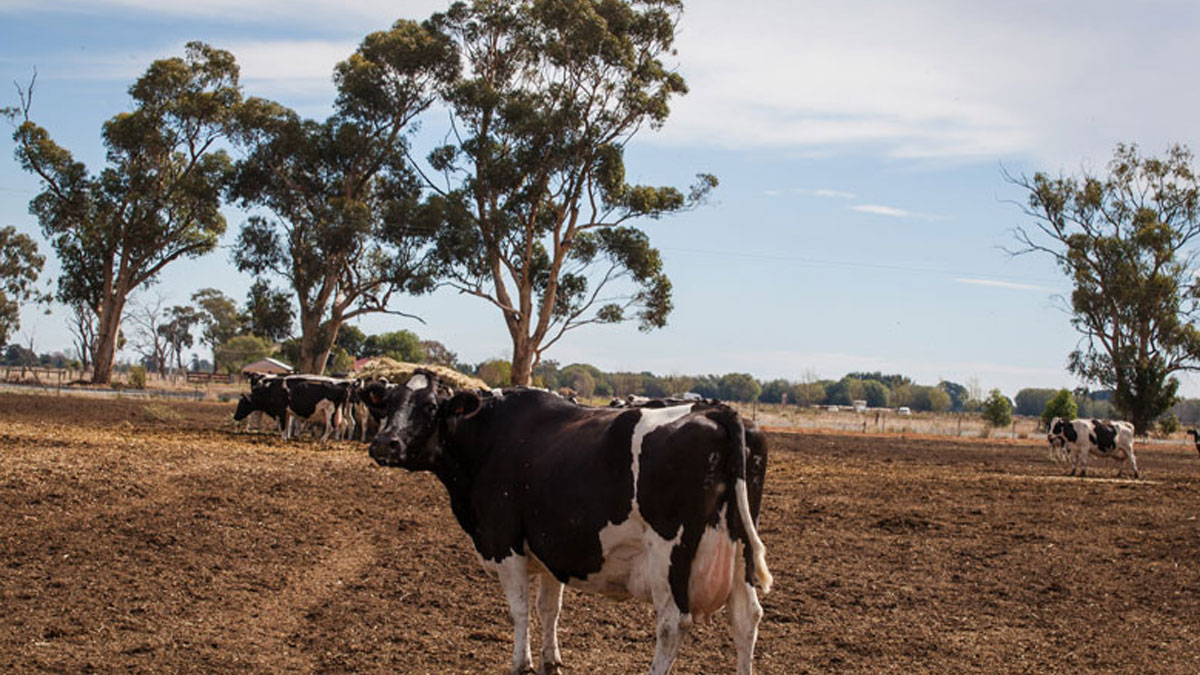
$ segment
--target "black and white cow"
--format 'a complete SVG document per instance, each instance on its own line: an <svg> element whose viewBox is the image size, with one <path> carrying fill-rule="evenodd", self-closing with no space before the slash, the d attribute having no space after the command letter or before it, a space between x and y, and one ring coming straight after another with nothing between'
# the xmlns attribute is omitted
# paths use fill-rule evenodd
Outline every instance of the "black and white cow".
<svg viewBox="0 0 1200 675"><path fill-rule="evenodd" d="M1200 453L1200 432L1195 429L1189 429L1185 435L1191 436L1198 453Z"/></svg>
<svg viewBox="0 0 1200 675"><path fill-rule="evenodd" d="M253 380L250 394L243 394L240 398L234 416L235 421L243 420L253 412L259 411L278 421L284 440L295 436L302 424L321 423L324 430L321 440L325 441L336 432L341 438L347 416L350 385L350 381L312 375L291 375L287 376L269 376Z"/></svg>
<svg viewBox="0 0 1200 675"><path fill-rule="evenodd" d="M513 673L533 670L529 638L529 583L535 576L539 584L537 607L543 630L541 652L542 672L557 672L561 664L556 628L564 584L587 591L653 601L657 618L657 643L650 673L668 673L689 626L727 606L741 674L750 674L761 609L754 584L768 593L772 580L756 525L768 455L763 434L723 404L702 403L662 408L585 408L544 391L529 389L482 395L472 390L455 394L432 373L419 371L390 394L385 424L370 446L370 455L378 464L433 472L445 485L455 517L471 539L486 569L500 578L514 623Z"/></svg>
<svg viewBox="0 0 1200 675"><path fill-rule="evenodd" d="M1069 421L1056 417L1051 421L1047 438L1053 452L1058 451L1063 459L1070 462L1072 468L1070 475L1086 476L1088 456L1093 455L1122 462L1118 470L1118 476L1122 475L1126 462L1130 467L1135 478L1140 476L1133 447L1134 427L1130 422L1079 418Z"/></svg>
<svg viewBox="0 0 1200 675"><path fill-rule="evenodd" d="M343 420L347 412L351 384L348 380L308 375L284 377L288 395L288 408L293 424L293 428L289 436L295 436L300 422L321 423L325 430L320 439L323 442L336 433L339 439L345 426Z"/></svg>
<svg viewBox="0 0 1200 675"><path fill-rule="evenodd" d="M386 413L386 401L388 393L394 386L389 383L387 379L382 378L377 380L367 381L358 381L356 386L351 390L351 407L361 436L361 440L366 442L369 429L377 429Z"/></svg>
<svg viewBox="0 0 1200 675"><path fill-rule="evenodd" d="M234 416L235 421L245 420L250 414L257 412L267 415L277 422L284 438L288 438L288 404L289 400L288 391L284 377L267 377L252 380L252 387L250 393L241 395Z"/></svg>

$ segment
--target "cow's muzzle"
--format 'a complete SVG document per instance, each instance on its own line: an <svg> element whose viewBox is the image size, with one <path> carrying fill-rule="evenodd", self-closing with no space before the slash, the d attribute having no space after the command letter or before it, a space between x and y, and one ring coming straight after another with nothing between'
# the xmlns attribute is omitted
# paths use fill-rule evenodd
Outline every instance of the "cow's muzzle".
<svg viewBox="0 0 1200 675"><path fill-rule="evenodd" d="M369 447L369 455L378 465L389 467L403 466L405 459L405 453L398 439L380 436L374 439Z"/></svg>

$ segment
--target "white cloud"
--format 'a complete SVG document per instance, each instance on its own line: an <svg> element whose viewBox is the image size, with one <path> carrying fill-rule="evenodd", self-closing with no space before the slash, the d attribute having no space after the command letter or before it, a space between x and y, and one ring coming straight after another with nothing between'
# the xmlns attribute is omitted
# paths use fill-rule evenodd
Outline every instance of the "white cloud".
<svg viewBox="0 0 1200 675"><path fill-rule="evenodd" d="M402 7L373 0L257 0L250 2L243 0L3 0L0 12L37 10L105 14L124 11L141 14L155 14L188 18L219 19L242 22L251 21L266 21L326 28L369 24L378 29L385 28L398 18L424 19L434 12L445 10L450 3L437 0L405 0Z"/></svg>
<svg viewBox="0 0 1200 675"><path fill-rule="evenodd" d="M969 278L956 278L952 280L956 283L982 286L1006 289L1017 290L1047 292L1054 292L1053 290L1046 287L1030 284L985 279Z"/></svg>
<svg viewBox="0 0 1200 675"><path fill-rule="evenodd" d="M802 189L798 192L812 196L835 199L853 199L857 196L854 193L830 189Z"/></svg>
<svg viewBox="0 0 1200 675"><path fill-rule="evenodd" d="M908 211L902 209L880 205L855 205L848 207L850 210L865 213L889 217L906 218L915 215Z"/></svg>
<svg viewBox="0 0 1200 675"><path fill-rule="evenodd" d="M759 147L880 152L898 158L987 160L1031 156L1056 168L1076 168L1082 159L1106 160L1116 141L1134 141L1154 150L1194 135L1190 112L1200 107L1200 91L1182 86L1194 61L1194 26L1200 17L1200 5L1182 0L1157 0L1148 6L1104 0L1067 0L1050 4L1023 0L1001 5L924 0L884 4L870 0L760 1L744 4L699 0L688 3L679 34L679 65L692 91L677 102L660 142L713 144L724 148Z"/></svg>

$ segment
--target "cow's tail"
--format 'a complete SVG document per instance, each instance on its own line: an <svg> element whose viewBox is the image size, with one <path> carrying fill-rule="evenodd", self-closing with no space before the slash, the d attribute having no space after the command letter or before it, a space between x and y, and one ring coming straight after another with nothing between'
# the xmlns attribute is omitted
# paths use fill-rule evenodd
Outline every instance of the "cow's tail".
<svg viewBox="0 0 1200 675"><path fill-rule="evenodd" d="M734 499L745 537L744 544L750 549L754 576L764 595L770 592L773 580L765 559L765 547L758 534L754 518L751 513L747 483L747 464L748 450L745 440L745 427L736 411L726 406L721 406L720 412L712 418L722 425L727 431L731 445L731 465L734 483Z"/></svg>

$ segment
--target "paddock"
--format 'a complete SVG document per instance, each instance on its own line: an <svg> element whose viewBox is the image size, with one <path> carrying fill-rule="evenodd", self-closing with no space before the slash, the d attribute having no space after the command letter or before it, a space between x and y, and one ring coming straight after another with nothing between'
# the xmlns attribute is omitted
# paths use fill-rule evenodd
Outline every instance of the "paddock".
<svg viewBox="0 0 1200 675"><path fill-rule="evenodd" d="M499 673L509 667L510 625L500 586L484 574L450 514L444 491L431 475L376 468L360 443L282 443L275 435L237 433L230 421L233 404L0 394L0 671L318 672ZM1117 467L1098 461L1087 479L1067 479L1046 457L1045 441L805 431L774 430L760 529L777 585L766 598L755 662L759 673L848 672L1199 672L1200 650L1200 461L1189 443L1138 446L1145 481L1113 480ZM637 673L647 668L654 645L652 608L637 602L616 602L567 590L559 630L565 667L575 673ZM673 672L707 673L732 671L735 655L721 612L712 624L696 626Z"/></svg>

